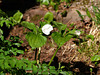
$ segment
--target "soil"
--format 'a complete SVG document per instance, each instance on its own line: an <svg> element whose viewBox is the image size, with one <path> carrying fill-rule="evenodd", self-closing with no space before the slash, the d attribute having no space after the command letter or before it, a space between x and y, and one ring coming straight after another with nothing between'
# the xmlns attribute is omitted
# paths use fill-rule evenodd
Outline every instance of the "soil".
<svg viewBox="0 0 100 75"><path fill-rule="evenodd" d="M57 22L61 22L65 24L69 27L71 23L74 23L74 26L69 29L71 29L75 28L76 26L76 28L85 32L85 34L89 34L92 27L92 23L90 19L86 16L83 23L83 21L81 21L81 19L77 13L76 10L79 10L80 11L82 15L86 15L86 14L85 10L81 9L79 9L83 6L77 7L76 6L77 2L72 2L70 7L66 7L66 8L63 6L67 4L63 3L59 6L59 8L58 12L56 12L51 8L53 7L49 7L47 10L46 6L34 6L28 9L24 12L23 20L34 23L35 25L39 26L39 22L44 20L43 18L46 12L50 11L54 14L54 18ZM75 41L75 39L71 39L68 41L59 49L53 62L52 65L56 65L57 68L59 62L61 62L62 65L66 65L66 67L69 67L65 69L71 71L72 71L76 73L76 75L90 75L90 68L94 68L93 69L92 75L96 75L97 72L99 72L99 70L97 71L98 68L94 66L95 65L91 62L90 57L86 56L83 52L82 55L78 50L79 45L75 42L77 42L77 38ZM18 59L24 58L28 58L30 60L34 60L35 58L35 54L36 50L32 50L27 41L25 38L26 32L28 32L31 30L27 30L29 29L22 27L21 25L17 25L13 27L9 33L9 34L6 39L9 39L10 36L19 36L21 41L22 40L25 42L22 45L22 46L25 50L25 54L17 56L15 57ZM51 37L52 36L48 36L48 39L46 43L41 49L40 61L41 63L45 62L48 63L53 55L55 51L57 48L57 46L53 41ZM61 15L61 14L63 11L67 11L67 15L66 16L62 18ZM79 36L81 37L79 38L81 38L85 35L83 34ZM78 1L80 2L84 1L82 0Z"/></svg>

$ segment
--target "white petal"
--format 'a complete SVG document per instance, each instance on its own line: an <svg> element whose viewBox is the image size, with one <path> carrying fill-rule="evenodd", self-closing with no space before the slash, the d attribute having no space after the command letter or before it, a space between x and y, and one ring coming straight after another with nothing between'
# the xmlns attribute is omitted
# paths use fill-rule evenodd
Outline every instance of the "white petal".
<svg viewBox="0 0 100 75"><path fill-rule="evenodd" d="M47 35L51 34L50 33L53 29L53 27L49 24L47 24L42 27L42 32Z"/></svg>
<svg viewBox="0 0 100 75"><path fill-rule="evenodd" d="M75 34L79 36L81 33L78 29L77 31L76 29Z"/></svg>

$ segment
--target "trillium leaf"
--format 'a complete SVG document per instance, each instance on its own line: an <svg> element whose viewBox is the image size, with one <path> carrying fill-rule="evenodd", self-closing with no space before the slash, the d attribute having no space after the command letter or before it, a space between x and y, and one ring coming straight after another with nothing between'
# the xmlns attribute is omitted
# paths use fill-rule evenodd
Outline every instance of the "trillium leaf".
<svg viewBox="0 0 100 75"><path fill-rule="evenodd" d="M31 32L29 32L26 36L26 38L30 46L35 49L36 48L41 47L46 43L47 39L46 37L41 35L42 34L34 34Z"/></svg>
<svg viewBox="0 0 100 75"><path fill-rule="evenodd" d="M47 5L49 5L49 0L42 0L42 4Z"/></svg>
<svg viewBox="0 0 100 75"><path fill-rule="evenodd" d="M37 33L37 29L34 23L31 23L24 21L20 23L22 24L21 25L31 30L33 30L34 33Z"/></svg>
<svg viewBox="0 0 100 75"><path fill-rule="evenodd" d="M44 17L44 20L49 23L52 21L53 21L53 13L51 12L47 12Z"/></svg>
<svg viewBox="0 0 100 75"><path fill-rule="evenodd" d="M58 31L65 30L67 26L68 25L60 23L55 21L53 21L54 26L58 28L60 30Z"/></svg>
<svg viewBox="0 0 100 75"><path fill-rule="evenodd" d="M23 15L19 10L17 13L15 13L13 17L16 22L19 23L20 23L21 19L22 19Z"/></svg>
<svg viewBox="0 0 100 75"><path fill-rule="evenodd" d="M58 32L54 32L52 35L52 37L56 44L61 47L64 43L70 40L73 36L72 35L68 35L64 37L65 36L63 36L59 33Z"/></svg>

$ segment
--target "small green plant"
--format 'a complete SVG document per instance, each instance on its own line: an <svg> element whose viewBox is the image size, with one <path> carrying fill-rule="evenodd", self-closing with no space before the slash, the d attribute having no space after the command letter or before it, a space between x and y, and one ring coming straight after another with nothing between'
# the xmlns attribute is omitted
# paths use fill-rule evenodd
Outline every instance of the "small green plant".
<svg viewBox="0 0 100 75"><path fill-rule="evenodd" d="M91 61L99 61L100 59L100 55L95 55L91 57Z"/></svg>
<svg viewBox="0 0 100 75"><path fill-rule="evenodd" d="M76 33L76 29L71 30L67 28L67 25L60 23L59 23L55 21L53 21L53 13L49 12L48 11L44 17L44 20L47 22L40 22L40 26L39 27L37 26L36 28L36 25L32 23L27 22L25 21L21 22L21 25L31 30L32 30L32 32L28 32L26 35L26 38L29 43L30 46L34 49L41 47L46 43L47 39L45 35L47 35L49 35L51 30L53 30L52 26L51 25L52 23L54 28L55 27L59 30L54 32L51 34L53 40L54 40L58 47L50 61L49 64L50 65L54 58L57 52L62 45L69 40L75 35L78 35L74 33ZM44 36L43 33L45 34Z"/></svg>
<svg viewBox="0 0 100 75"><path fill-rule="evenodd" d="M35 73L32 74L36 74L37 72L37 66L35 66L36 62L37 61L30 61L27 59L23 59L23 58L20 60L18 60L14 57L4 56L6 55L0 54L0 63L1 61L0 66L0 73L4 73L17 74L26 74L25 70L26 71L31 70Z"/></svg>
<svg viewBox="0 0 100 75"><path fill-rule="evenodd" d="M79 10L76 10L80 17L83 22L84 22L84 17L82 16L85 16L81 14Z"/></svg>
<svg viewBox="0 0 100 75"><path fill-rule="evenodd" d="M73 0L37 0L38 3L39 1L41 5L46 5L47 7L52 6L55 11L57 11L61 2L64 2L69 3Z"/></svg>
<svg viewBox="0 0 100 75"><path fill-rule="evenodd" d="M24 54L24 51L22 50L17 49L20 47L21 47L22 41L19 41L19 37L14 37L12 36L9 42L9 40L0 41L0 45L1 43L0 48L0 53L2 53L7 56L8 54L10 56L15 55L15 56L19 53L20 54Z"/></svg>
<svg viewBox="0 0 100 75"><path fill-rule="evenodd" d="M36 63L39 61L31 61L27 59L22 58L19 60L12 56L16 56L20 54L24 54L24 50L20 50L21 44L24 42L19 40L20 38L17 36L11 36L9 40L5 40L5 38L3 34L3 30L0 29L0 45L1 43L0 48L0 74L4 74L8 73L14 75L20 75L18 74L23 75L21 74L26 75L30 74L33 75L37 75L41 74L46 75L54 75L52 74L56 75L61 74L65 75L68 74L72 75L72 72L63 71L64 66L60 66L57 70L54 66L50 66L50 64L55 56L59 48L67 41L74 36L70 33L70 29L66 34L66 31L67 25L61 24L63 23L58 23L54 21L53 20L53 13L49 12L44 16L44 18L45 22L40 22L40 26L39 27L34 24L35 23L31 23L24 21L23 21L21 22L22 16L23 18L23 14L19 11L12 16L14 17L8 17L2 10L2 13L0 13L1 14L5 14L3 15L1 15L0 20L0 27L3 27L5 23L5 25L9 28L12 26L13 26L17 24L20 24L20 21L22 26L23 26L31 30L33 32L27 32L26 37L27 40L30 46L34 49L35 49L39 48L39 53L41 49L40 48L41 47L45 44L47 40L47 36L51 34L49 33L53 30L53 26L58 28L59 32L53 32L52 35L51 35L55 42L57 43L58 47L58 48L55 53L48 66L48 64L44 64ZM30 73L27 72L29 71ZM52 24L54 25L51 25Z"/></svg>
<svg viewBox="0 0 100 75"><path fill-rule="evenodd" d="M20 23L21 20L23 16L23 14L19 11L14 14L13 17L8 17L8 15L0 9L0 39L3 40L4 40L3 31L1 28L5 25L6 25L6 27L10 28L11 27L19 23Z"/></svg>
<svg viewBox="0 0 100 75"><path fill-rule="evenodd" d="M94 17L93 19L97 26L98 24L99 26L100 22L99 19L100 21L100 9L98 7L94 6L93 5L93 10L95 15L95 19Z"/></svg>

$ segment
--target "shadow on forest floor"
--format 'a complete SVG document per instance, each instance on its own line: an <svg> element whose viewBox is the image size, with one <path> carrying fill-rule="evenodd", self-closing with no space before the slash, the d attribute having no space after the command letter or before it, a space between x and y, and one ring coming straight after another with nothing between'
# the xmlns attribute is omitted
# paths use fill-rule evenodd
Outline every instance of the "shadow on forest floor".
<svg viewBox="0 0 100 75"><path fill-rule="evenodd" d="M73 73L73 75L92 75L90 74L95 75L96 75L97 71L97 68L93 68L85 64L87 63L79 61L78 62L64 63L62 61L61 66L65 66L66 67L62 70L67 71L72 71ZM56 57L55 56L54 60L51 65L56 67L57 69L59 67L58 58ZM92 68L92 73L90 72L90 68ZM47 63L48 63L48 62L47 61Z"/></svg>
<svg viewBox="0 0 100 75"><path fill-rule="evenodd" d="M37 5L36 0L2 0L2 2L0 8L5 12L12 14L13 14L18 10L19 10L23 13L28 9L32 7ZM11 11L12 12L10 12L10 11ZM9 11L9 12L8 12L8 11Z"/></svg>

